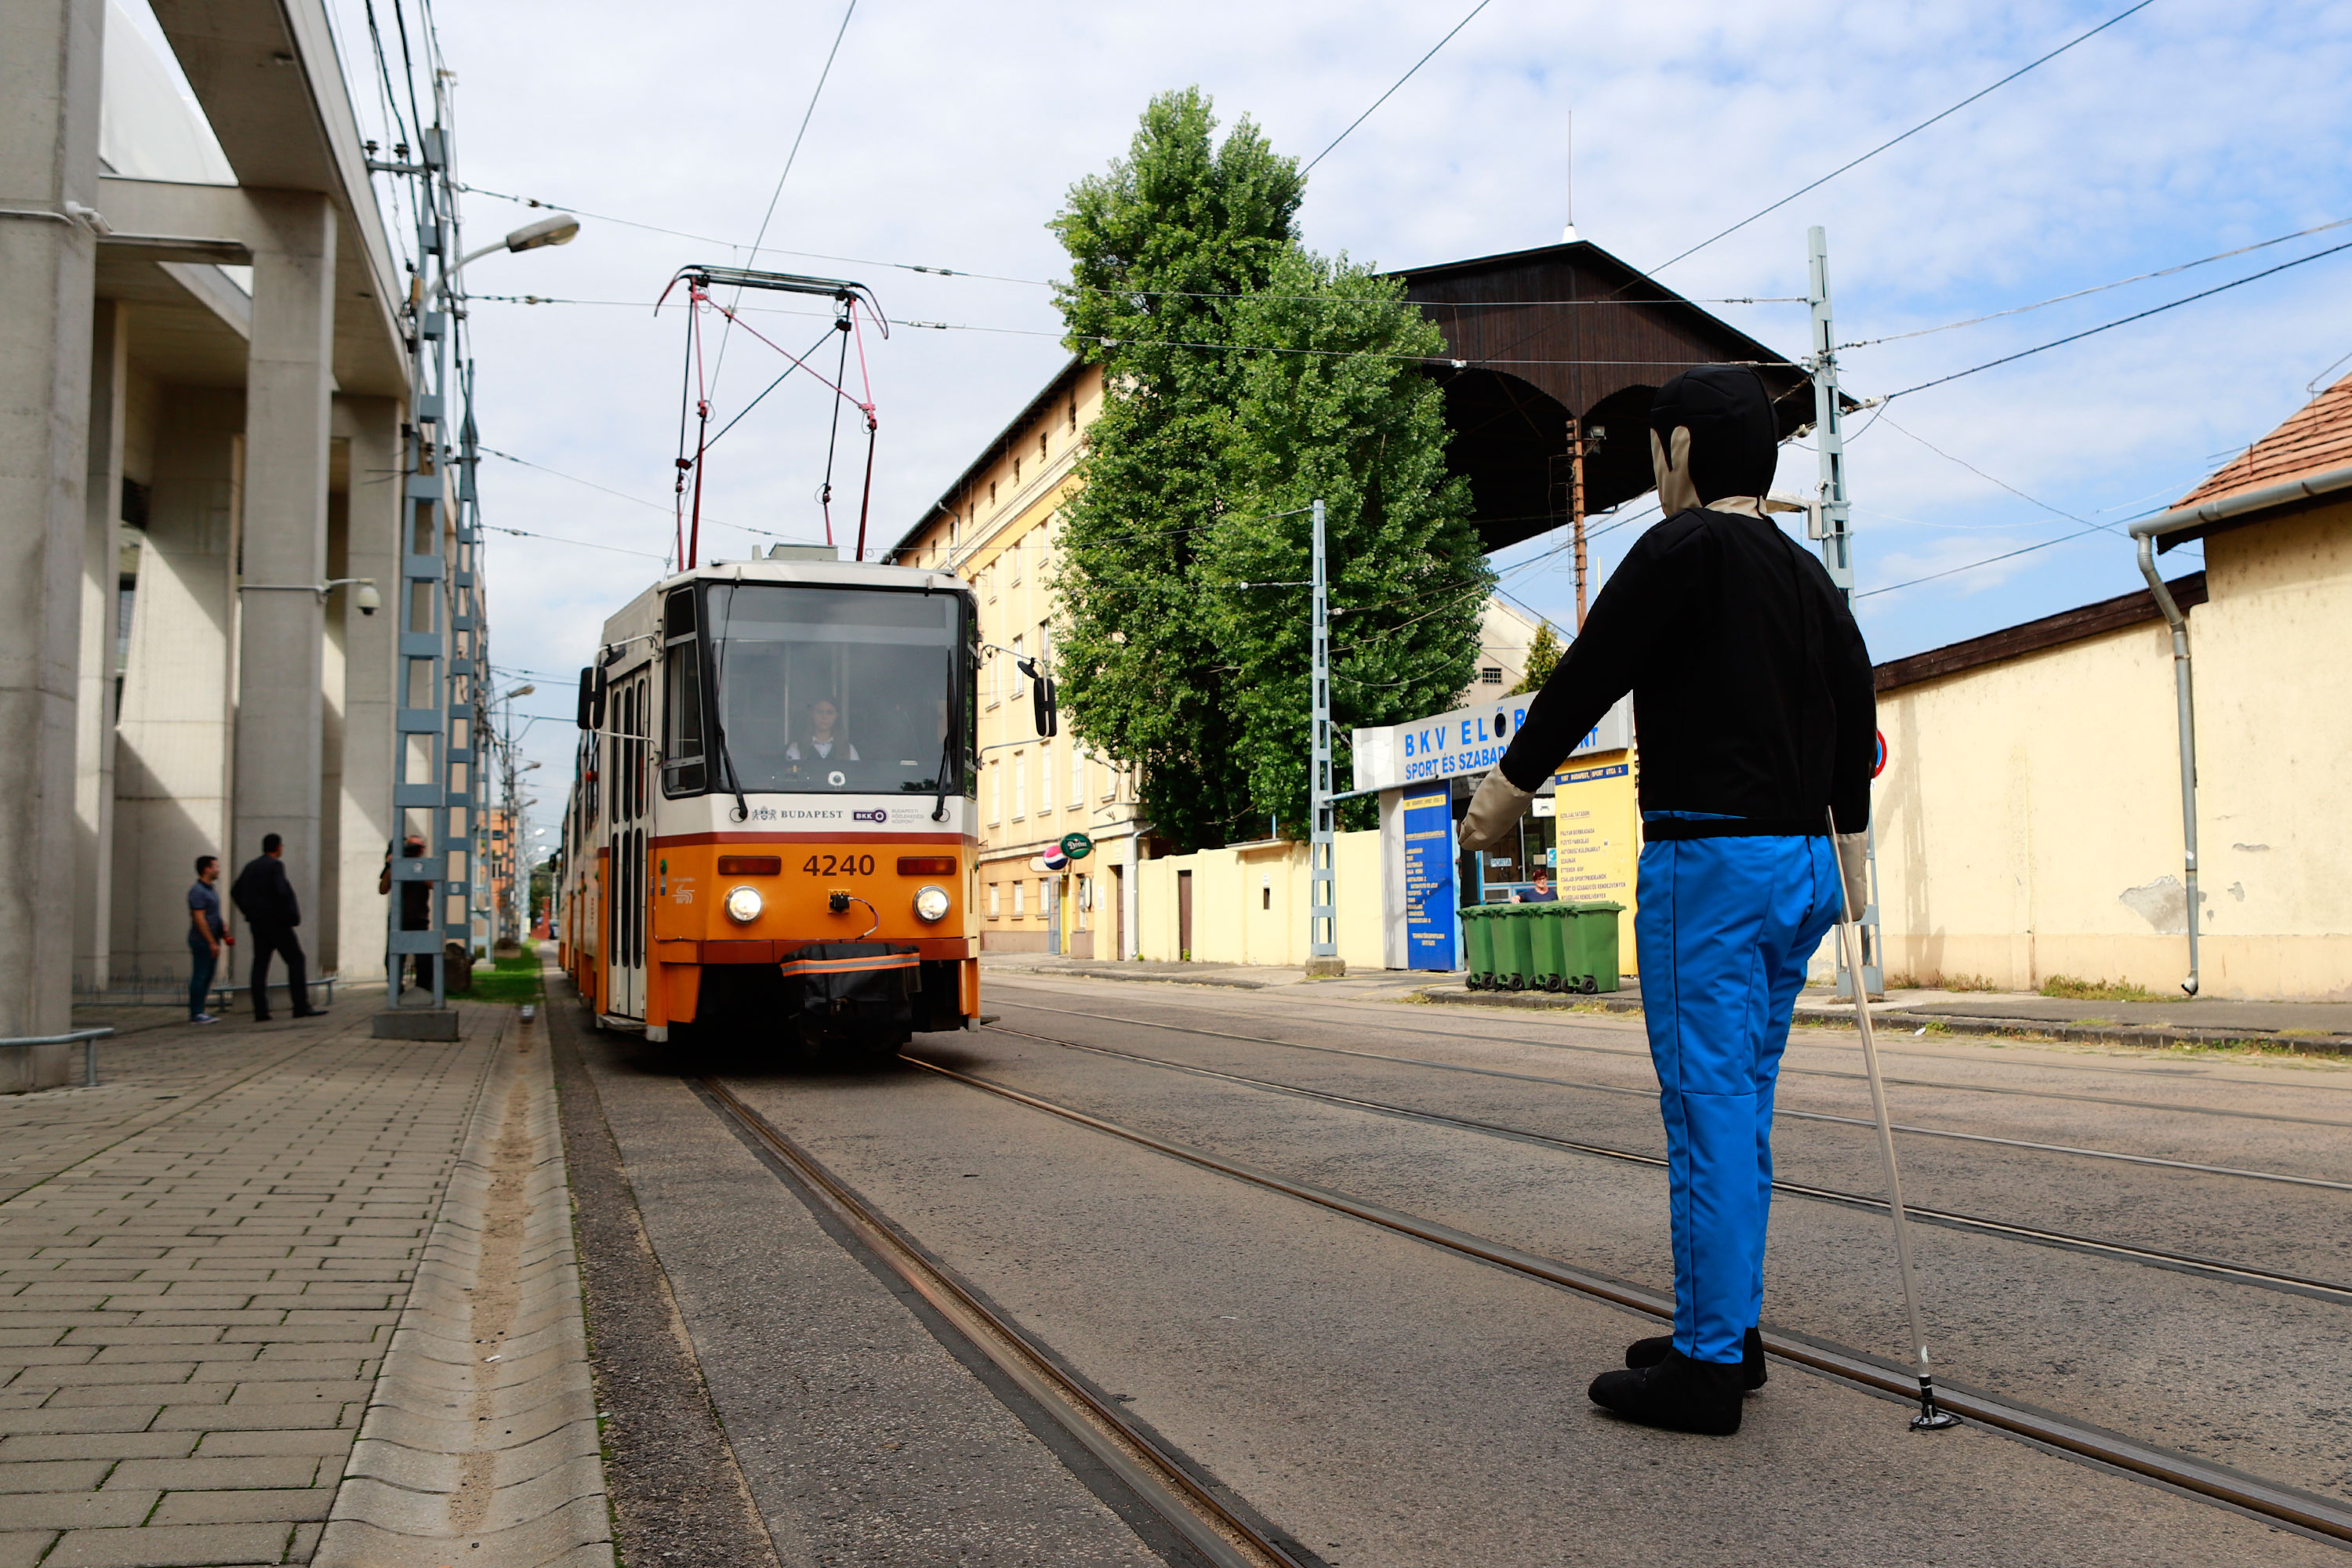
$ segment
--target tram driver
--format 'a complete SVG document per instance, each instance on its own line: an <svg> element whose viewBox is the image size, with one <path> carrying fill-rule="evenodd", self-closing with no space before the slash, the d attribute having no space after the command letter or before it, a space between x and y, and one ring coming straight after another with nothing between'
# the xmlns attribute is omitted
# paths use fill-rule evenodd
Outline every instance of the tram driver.
<svg viewBox="0 0 2352 1568"><path fill-rule="evenodd" d="M820 763L839 760L854 762L863 761L858 752L840 732L838 706L830 699L819 698L809 705L806 735L789 743L784 753L789 763L803 766L814 766Z"/></svg>

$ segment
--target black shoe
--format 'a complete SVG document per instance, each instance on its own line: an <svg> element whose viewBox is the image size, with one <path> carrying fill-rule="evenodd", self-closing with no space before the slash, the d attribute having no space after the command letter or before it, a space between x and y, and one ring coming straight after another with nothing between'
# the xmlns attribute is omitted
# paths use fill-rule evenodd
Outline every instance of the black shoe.
<svg viewBox="0 0 2352 1568"><path fill-rule="evenodd" d="M1744 1335L1741 1366L1746 1391L1762 1388L1769 1377L1759 1327L1750 1327ZM1659 1364L1673 1349L1673 1335L1661 1335L1637 1340L1625 1352L1625 1363L1628 1368L1643 1369Z"/></svg>
<svg viewBox="0 0 2352 1568"><path fill-rule="evenodd" d="M1742 1415L1742 1374L1738 1363L1710 1363L1693 1361L1672 1350L1653 1367L1606 1372L1595 1380L1589 1390L1591 1400L1626 1420L1649 1426L1703 1435L1727 1436L1738 1432Z"/></svg>
<svg viewBox="0 0 2352 1568"><path fill-rule="evenodd" d="M257 1014L254 1018L255 1023L265 1023L272 1021L272 1016L265 1014Z"/></svg>

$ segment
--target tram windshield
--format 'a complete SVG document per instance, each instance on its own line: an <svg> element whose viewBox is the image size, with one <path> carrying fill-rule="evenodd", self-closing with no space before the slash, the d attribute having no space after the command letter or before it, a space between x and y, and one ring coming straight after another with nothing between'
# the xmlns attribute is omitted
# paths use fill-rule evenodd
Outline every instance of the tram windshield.
<svg viewBox="0 0 2352 1568"><path fill-rule="evenodd" d="M698 703L674 704L675 741L724 753L736 787L747 793L931 793L961 789L967 745L955 744L955 732L971 723L971 691L958 692L960 668L970 684L962 599L954 594L725 582L709 584L704 602L708 672L721 727L707 737L688 710ZM698 769L713 791L728 789L727 765Z"/></svg>

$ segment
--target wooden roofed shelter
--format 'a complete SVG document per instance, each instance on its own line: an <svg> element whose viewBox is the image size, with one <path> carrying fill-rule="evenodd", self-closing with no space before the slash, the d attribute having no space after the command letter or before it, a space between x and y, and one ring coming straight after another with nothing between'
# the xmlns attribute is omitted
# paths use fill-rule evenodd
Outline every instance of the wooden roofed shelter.
<svg viewBox="0 0 2352 1568"><path fill-rule="evenodd" d="M1774 396L1779 435L1785 440L1813 422L1813 400L1807 371L1594 245L1580 241L1398 271L1407 295L1442 328L1452 361L1427 367L1444 387L1447 419L1454 431L1448 466L1470 480L1477 529L1489 552L1569 522L1570 421L1580 420L1587 439L1584 510L1589 515L1628 501L1654 488L1646 427L1649 405L1657 388L1680 371L1706 363L1753 363Z"/></svg>

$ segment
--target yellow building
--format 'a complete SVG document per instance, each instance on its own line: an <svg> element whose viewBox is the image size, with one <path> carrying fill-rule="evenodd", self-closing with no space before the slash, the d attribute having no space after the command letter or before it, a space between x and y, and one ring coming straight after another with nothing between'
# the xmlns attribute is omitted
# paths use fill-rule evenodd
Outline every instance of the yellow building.
<svg viewBox="0 0 2352 1568"><path fill-rule="evenodd" d="M1032 697L1018 661L1041 659L1053 669L1054 574L1062 506L1076 484L1073 469L1085 430L1101 408L1100 369L1074 360L996 437L888 557L900 564L949 569L976 588L985 654L981 679L980 868L983 951L1058 951L1076 956L1128 956L1134 952L1136 870L1144 852L1132 776L1067 732L1041 739L1034 723ZM1087 835L1096 847L1063 873L1044 869L1038 858L1074 832Z"/></svg>
<svg viewBox="0 0 2352 1568"><path fill-rule="evenodd" d="M2159 607L2146 590L1880 666L1877 685L1888 762L1874 793L1885 965L1890 980L1979 977L2003 988L2033 989L2054 976L2130 982L2171 995L2188 970L2188 912L2172 638ZM2205 571L2173 580L2170 592L2186 616L2193 659L2202 995L2352 999L2352 839L2345 833L2346 778L2352 775L2352 669L2345 628L2352 624L2352 377L2345 378L2182 501L2212 514L2167 539L2204 538Z"/></svg>

